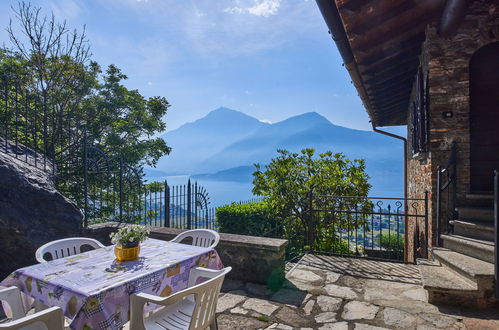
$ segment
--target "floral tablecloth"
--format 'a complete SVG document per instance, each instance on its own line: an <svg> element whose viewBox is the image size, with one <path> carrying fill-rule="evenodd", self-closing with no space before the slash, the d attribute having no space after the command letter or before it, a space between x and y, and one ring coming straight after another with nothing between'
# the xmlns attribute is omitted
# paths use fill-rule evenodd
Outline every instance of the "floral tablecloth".
<svg viewBox="0 0 499 330"><path fill-rule="evenodd" d="M1 282L1 286L17 286L25 294L49 306L58 306L62 308L65 315L72 320L69 326L73 329L118 329L129 320L129 298L132 293L144 292L164 297L187 288L189 274L192 267L199 266L214 269L221 269L223 265L216 251L212 249L152 239L147 239L142 245L139 260L119 263L115 261L114 246L107 247L52 261L23 268L14 272Z"/></svg>

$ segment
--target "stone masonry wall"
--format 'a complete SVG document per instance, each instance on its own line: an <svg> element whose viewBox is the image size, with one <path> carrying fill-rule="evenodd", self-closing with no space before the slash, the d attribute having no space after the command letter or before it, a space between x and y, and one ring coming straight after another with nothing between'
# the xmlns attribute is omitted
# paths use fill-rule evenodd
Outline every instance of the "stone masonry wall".
<svg viewBox="0 0 499 330"><path fill-rule="evenodd" d="M457 185L457 194L458 202L463 200L469 190L470 173L469 80L469 65L471 57L480 47L499 40L499 3L495 1L476 0L472 2L456 34L450 39L441 38L437 33L437 25L429 25L426 30L426 36L421 57L421 63L424 71L429 77L429 135L430 143L429 152L422 160L410 159L408 163L409 197L422 198L425 191L429 191L430 203L430 218L431 233L435 233L437 222L432 220L436 217L436 174L437 166L445 164L449 158L452 142L456 141L458 150L457 169L458 174ZM449 111L453 113L453 117L445 118L442 114ZM435 235L430 235L431 241L435 244Z"/></svg>

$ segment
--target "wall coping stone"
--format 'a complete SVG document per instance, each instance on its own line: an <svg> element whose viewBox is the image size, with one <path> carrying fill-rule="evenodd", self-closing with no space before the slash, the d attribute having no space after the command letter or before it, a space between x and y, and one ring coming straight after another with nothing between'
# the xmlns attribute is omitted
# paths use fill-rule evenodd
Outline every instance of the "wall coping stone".
<svg viewBox="0 0 499 330"><path fill-rule="evenodd" d="M223 241L235 246L250 247L257 247L261 250L282 251L287 246L288 242L287 240L274 238L251 236L223 233L219 233L221 242ZM161 236L169 236L173 235L175 236L187 230L186 229L182 229L163 227L157 227L151 226L150 229L151 230L150 237L155 238L161 238ZM121 224L114 222L106 222L104 223L90 225L89 228L92 231L108 230L114 228L118 228Z"/></svg>

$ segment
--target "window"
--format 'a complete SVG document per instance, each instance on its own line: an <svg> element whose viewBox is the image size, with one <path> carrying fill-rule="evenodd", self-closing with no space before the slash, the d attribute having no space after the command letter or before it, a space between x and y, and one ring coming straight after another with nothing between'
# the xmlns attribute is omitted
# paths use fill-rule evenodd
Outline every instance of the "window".
<svg viewBox="0 0 499 330"><path fill-rule="evenodd" d="M425 153L428 151L428 146L429 142L428 135L428 103L429 98L428 83L428 79L425 80L425 77L422 68L419 68L416 79L416 94L413 102L411 106L412 114L411 122L412 150L413 155Z"/></svg>

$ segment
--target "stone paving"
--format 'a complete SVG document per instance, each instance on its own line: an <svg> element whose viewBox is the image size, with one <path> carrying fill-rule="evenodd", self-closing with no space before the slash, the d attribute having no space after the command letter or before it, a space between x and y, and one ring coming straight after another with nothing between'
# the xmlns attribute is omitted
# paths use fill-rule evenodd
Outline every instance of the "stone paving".
<svg viewBox="0 0 499 330"><path fill-rule="evenodd" d="M355 330L376 329L499 329L499 310L473 311L432 305L427 302L427 292L421 287L419 271L416 266L397 263L374 261L363 259L307 255L287 273L285 285L278 292L272 292L262 285L226 280L217 307L217 317L219 329L320 329Z"/></svg>

